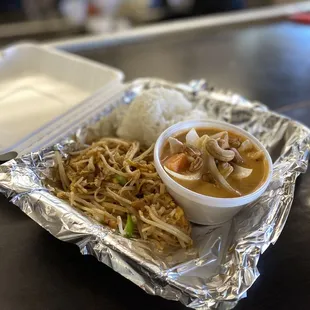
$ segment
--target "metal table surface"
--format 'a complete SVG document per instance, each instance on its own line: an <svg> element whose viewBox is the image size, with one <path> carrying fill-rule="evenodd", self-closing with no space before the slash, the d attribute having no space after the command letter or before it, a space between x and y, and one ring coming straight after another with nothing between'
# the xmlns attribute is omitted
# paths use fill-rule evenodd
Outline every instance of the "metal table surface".
<svg viewBox="0 0 310 310"><path fill-rule="evenodd" d="M184 36L180 34L165 36L152 41L129 43L81 52L84 56L118 67L124 71L128 80L144 76L155 76L177 81L185 81L195 78L206 78L213 84L236 91L252 99L262 101L269 106L301 121L310 126L310 26L292 24L288 22L256 25L244 28L238 27L208 31L195 31ZM0 301L2 310L81 309L186 309L179 303L167 301L158 297L149 296L140 289L107 267L97 262L95 258L81 255L75 246L61 242L55 239L2 197L0 197ZM259 263L260 276L248 293L248 297L240 302L236 309L310 309L310 249L310 198L309 194L310 172L298 178L295 194L295 198L288 221L277 243L269 248L262 256Z"/></svg>
<svg viewBox="0 0 310 310"><path fill-rule="evenodd" d="M15 41L44 41L51 40L62 39L83 34L85 35L87 33L84 27L75 25L64 19L60 18L51 19L34 21L13 22L4 24L0 23L0 47L2 48L10 44Z"/></svg>

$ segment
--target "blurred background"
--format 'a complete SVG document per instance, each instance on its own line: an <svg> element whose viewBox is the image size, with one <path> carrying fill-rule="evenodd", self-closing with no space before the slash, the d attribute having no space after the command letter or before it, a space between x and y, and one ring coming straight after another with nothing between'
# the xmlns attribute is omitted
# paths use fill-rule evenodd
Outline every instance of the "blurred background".
<svg viewBox="0 0 310 310"><path fill-rule="evenodd" d="M198 16L222 12L286 3L303 2L300 0L0 0L0 45L4 45L18 40L44 40L59 39L74 36L89 34L100 34L116 32L122 30L147 24L193 16Z"/></svg>

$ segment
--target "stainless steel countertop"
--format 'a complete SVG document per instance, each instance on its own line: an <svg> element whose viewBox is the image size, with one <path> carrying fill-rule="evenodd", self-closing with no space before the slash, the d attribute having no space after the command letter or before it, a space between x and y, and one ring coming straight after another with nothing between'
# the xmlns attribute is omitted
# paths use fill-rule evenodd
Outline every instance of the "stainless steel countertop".
<svg viewBox="0 0 310 310"><path fill-rule="evenodd" d="M76 25L64 18L54 18L54 19L31 21L16 22L12 23L4 24L0 24L0 46L4 46L8 44L14 44L14 42L22 41L43 41L61 39L79 35L80 34L86 34L84 27Z"/></svg>
<svg viewBox="0 0 310 310"><path fill-rule="evenodd" d="M215 29L201 29L185 33L172 34L138 42L123 42L117 45L96 47L89 49L75 50L75 53L96 61L116 67L124 72L126 80L130 80L141 77L157 77L179 82L184 82L194 79L205 79L213 85L239 93L252 100L258 100L274 109L287 108L284 112L290 115L287 105L310 101L310 26L298 24L283 20L275 23L258 24ZM297 114L293 115L310 126L310 118L306 117L304 113Z"/></svg>
<svg viewBox="0 0 310 310"><path fill-rule="evenodd" d="M92 35L74 38L51 42L47 44L49 46L74 52L115 45L123 44L127 42L142 42L146 40L152 39L166 35L181 35L186 32L190 32L223 27L227 28L236 26L270 22L279 19L284 18L292 14L310 10L310 1L298 3L280 5L276 5L260 8L250 9L219 14L208 15L204 17L184 19L170 22L163 22L151 26L139 27L117 33L105 35Z"/></svg>
<svg viewBox="0 0 310 310"><path fill-rule="evenodd" d="M129 30L115 35L99 36L90 36L69 40L49 42L48 46L63 49L118 68L124 71L126 79L130 80L141 77L159 77L174 81L186 82L192 79L203 78L207 79L211 84L237 92L252 100L259 100L274 109L282 109L286 107L283 112L288 114L293 113L287 105L298 103L304 111L304 107L310 99L310 62L310 26L298 24L286 20L293 13L310 10L310 1L302 3L276 6L184 20ZM310 126L310 122L303 112L299 114L295 111L293 115Z"/></svg>

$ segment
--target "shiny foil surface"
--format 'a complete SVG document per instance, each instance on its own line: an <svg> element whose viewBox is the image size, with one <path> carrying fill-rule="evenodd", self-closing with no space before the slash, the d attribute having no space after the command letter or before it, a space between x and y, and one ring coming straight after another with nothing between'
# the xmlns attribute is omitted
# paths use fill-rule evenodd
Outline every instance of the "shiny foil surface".
<svg viewBox="0 0 310 310"><path fill-rule="evenodd" d="M257 264L260 256L270 244L276 242L286 222L294 196L296 177L307 170L310 141L310 130L302 124L270 111L262 104L248 101L238 95L211 88L203 81L193 81L188 84L173 84L165 81L153 79L139 79L129 84L121 99L112 106L103 106L101 120L90 119L87 126L83 126L71 137L64 140L53 146L8 162L0 167L0 191L30 217L58 239L74 243L79 247L82 254L90 254L134 283L150 294L181 302L189 307L199 309L232 309L245 294L259 275ZM195 246L191 249L162 254L155 251L144 241L127 239L87 217L50 193L49 188L45 186L44 179L54 178L50 170L54 165L54 150L60 150L65 157L69 150L78 148L80 142L92 140L115 132L118 120L115 112L126 108L133 98L147 88L164 87L181 91L188 99L207 113L208 118L216 119L232 123L245 129L259 139L266 147L270 153L274 163L273 178L266 192L254 203L245 207L234 219L219 226L203 226L193 225L192 234Z"/></svg>

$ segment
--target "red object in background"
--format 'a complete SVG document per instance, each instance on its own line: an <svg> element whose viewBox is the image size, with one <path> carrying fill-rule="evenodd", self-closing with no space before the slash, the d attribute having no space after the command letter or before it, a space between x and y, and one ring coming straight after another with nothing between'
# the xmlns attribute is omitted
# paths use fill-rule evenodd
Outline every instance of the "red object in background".
<svg viewBox="0 0 310 310"><path fill-rule="evenodd" d="M91 16L97 15L101 12L100 11L95 5L91 4L89 4L88 11L88 15Z"/></svg>
<svg viewBox="0 0 310 310"><path fill-rule="evenodd" d="M310 12L306 12L308 13L301 13L295 14L289 17L290 20L296 22L306 24L310 24Z"/></svg>

